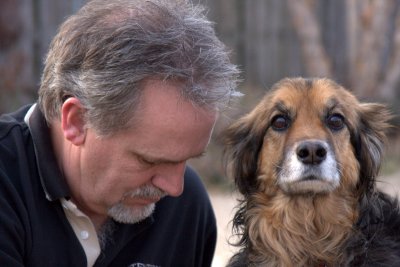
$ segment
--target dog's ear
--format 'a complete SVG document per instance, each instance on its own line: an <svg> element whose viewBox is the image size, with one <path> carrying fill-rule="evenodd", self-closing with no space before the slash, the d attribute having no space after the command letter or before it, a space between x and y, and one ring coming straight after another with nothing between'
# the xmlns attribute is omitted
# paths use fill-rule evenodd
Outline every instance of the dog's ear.
<svg viewBox="0 0 400 267"><path fill-rule="evenodd" d="M224 154L225 164L227 171L233 178L238 189L243 195L247 195L255 191L257 187L257 171L258 157L263 141L264 136L268 125L267 118L268 116L264 106L260 105L250 113L241 118L226 129L223 133L223 139L225 147Z"/></svg>
<svg viewBox="0 0 400 267"><path fill-rule="evenodd" d="M355 147L357 157L360 164L360 187L361 191L366 192L371 191L374 185L374 181L380 169L384 145L386 138L386 132L390 127L389 121L392 117L392 116L388 109L383 104L369 103L365 103L359 105L359 124L357 128L358 129L353 137L353 143Z"/></svg>

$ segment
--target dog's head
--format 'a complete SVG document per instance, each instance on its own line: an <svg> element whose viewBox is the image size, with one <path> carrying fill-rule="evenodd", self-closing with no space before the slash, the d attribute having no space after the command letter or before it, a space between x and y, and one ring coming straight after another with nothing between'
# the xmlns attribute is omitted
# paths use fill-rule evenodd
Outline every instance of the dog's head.
<svg viewBox="0 0 400 267"><path fill-rule="evenodd" d="M225 133L225 142L226 146L225 155L231 173L240 192L245 196L255 191L281 190L284 194L325 193L332 192L341 186L357 189L365 193L371 190L380 167L385 131L388 127L387 121L390 117L389 113L383 105L368 103L361 104L351 93L329 79L296 79L285 79L277 83L253 110L230 126Z"/></svg>

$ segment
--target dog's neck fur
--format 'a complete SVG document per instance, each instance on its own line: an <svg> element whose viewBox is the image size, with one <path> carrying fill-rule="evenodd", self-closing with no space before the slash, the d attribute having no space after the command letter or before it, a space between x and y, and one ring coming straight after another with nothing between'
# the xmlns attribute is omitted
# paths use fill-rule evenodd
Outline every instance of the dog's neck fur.
<svg viewBox="0 0 400 267"><path fill-rule="evenodd" d="M287 195L278 190L273 194L256 193L249 198L246 204L246 211L244 215L247 236L250 242L249 259L260 266L320 266L321 262L327 266L331 266L340 262L345 244L348 238L352 233L354 224L358 218L357 207L357 198L350 192L344 192L345 189L341 188L336 191L326 195Z"/></svg>

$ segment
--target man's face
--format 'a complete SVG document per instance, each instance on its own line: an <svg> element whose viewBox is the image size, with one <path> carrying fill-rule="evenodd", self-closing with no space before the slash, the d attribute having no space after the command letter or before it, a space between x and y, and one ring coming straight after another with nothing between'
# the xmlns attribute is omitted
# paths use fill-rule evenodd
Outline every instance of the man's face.
<svg viewBox="0 0 400 267"><path fill-rule="evenodd" d="M148 217L154 209L154 203L164 196L179 196L183 189L183 177L187 160L203 154L209 141L217 116L216 112L202 109L194 106L179 95L176 85L159 81L149 81L145 87L133 126L106 137L98 137L93 129L86 129L84 143L76 148L77 162L78 170L74 171L73 178L69 177L68 182L71 188L73 199L82 210L90 216L111 217L118 221L126 223L134 223Z"/></svg>

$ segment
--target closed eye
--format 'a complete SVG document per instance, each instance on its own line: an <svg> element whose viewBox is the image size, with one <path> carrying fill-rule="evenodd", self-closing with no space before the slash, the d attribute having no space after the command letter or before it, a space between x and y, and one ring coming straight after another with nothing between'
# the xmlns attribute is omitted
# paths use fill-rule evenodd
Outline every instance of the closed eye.
<svg viewBox="0 0 400 267"><path fill-rule="evenodd" d="M153 161L146 159L144 157L137 155L137 158L139 162L143 165L145 165L149 167L156 165L157 163Z"/></svg>

